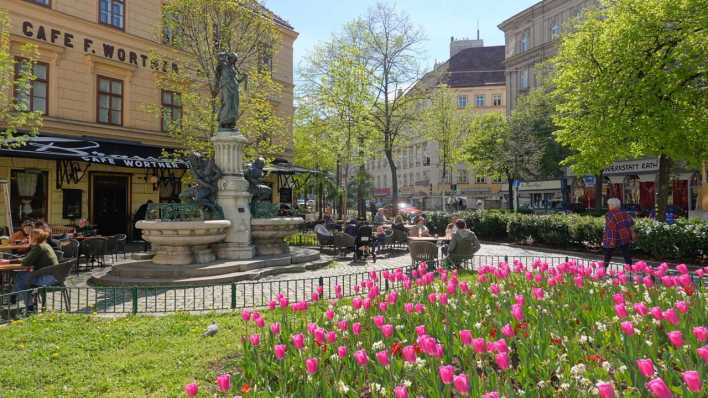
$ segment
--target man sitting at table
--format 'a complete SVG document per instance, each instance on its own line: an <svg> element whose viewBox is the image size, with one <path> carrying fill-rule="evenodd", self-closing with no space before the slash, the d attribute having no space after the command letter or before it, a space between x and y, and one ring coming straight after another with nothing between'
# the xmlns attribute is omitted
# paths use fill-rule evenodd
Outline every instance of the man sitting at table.
<svg viewBox="0 0 708 398"><path fill-rule="evenodd" d="M448 247L448 259L456 268L466 260L470 260L473 256L481 247L476 235L472 231L468 229L464 220L458 219L455 224L457 231L452 236L452 238Z"/></svg>
<svg viewBox="0 0 708 398"><path fill-rule="evenodd" d="M10 238L10 244L17 245L21 245L25 244L28 246L21 248L15 249L14 252L16 254L23 254L29 251L29 237L32 230L33 224L32 220L27 220L22 223L21 229L14 232Z"/></svg>
<svg viewBox="0 0 708 398"><path fill-rule="evenodd" d="M21 261L22 265L30 270L16 272L15 277L15 286L14 291L17 292L28 289L32 286L48 286L57 282L53 276L49 275L43 275L32 279L32 272L48 266L58 265L58 258L51 246L47 243L48 233L42 229L34 228L30 234L30 243L31 249ZM24 293L25 306L29 312L34 310L30 293Z"/></svg>
<svg viewBox="0 0 708 398"><path fill-rule="evenodd" d="M430 235L428 228L425 225L426 219L420 215L415 218L415 226L409 230L409 237L429 237Z"/></svg>

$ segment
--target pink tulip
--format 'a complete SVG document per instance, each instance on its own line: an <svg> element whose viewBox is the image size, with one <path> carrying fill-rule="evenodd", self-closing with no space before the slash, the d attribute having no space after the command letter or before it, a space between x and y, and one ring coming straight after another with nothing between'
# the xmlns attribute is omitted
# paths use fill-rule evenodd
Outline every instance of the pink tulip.
<svg viewBox="0 0 708 398"><path fill-rule="evenodd" d="M699 372L693 370L689 371L686 371L681 374L684 381L689 391L694 392L700 392L702 389L702 383Z"/></svg>
<svg viewBox="0 0 708 398"><path fill-rule="evenodd" d="M309 358L305 360L305 363L306 369L309 374L313 374L317 372L318 368L319 362L317 358Z"/></svg>
<svg viewBox="0 0 708 398"><path fill-rule="evenodd" d="M340 359L344 359L347 355L347 347L345 346L339 346L337 349L337 354Z"/></svg>
<svg viewBox="0 0 708 398"><path fill-rule="evenodd" d="M404 306L404 310L407 314L411 314L414 310L414 305L411 303L405 303Z"/></svg>
<svg viewBox="0 0 708 398"><path fill-rule="evenodd" d="M352 333L357 336L360 335L361 331L361 324L358 322L356 322L352 324Z"/></svg>
<svg viewBox="0 0 708 398"><path fill-rule="evenodd" d="M358 297L354 297L356 298L352 299L352 306L355 310L359 310L361 308L362 304L362 299Z"/></svg>
<svg viewBox="0 0 708 398"><path fill-rule="evenodd" d="M680 273L682 274L686 274L689 272L688 267L684 264L680 264L676 266L676 270Z"/></svg>
<svg viewBox="0 0 708 398"><path fill-rule="evenodd" d="M472 343L472 334L470 330L460 330L459 333L460 339L463 345L471 345Z"/></svg>
<svg viewBox="0 0 708 398"><path fill-rule="evenodd" d="M249 321L250 319L251 314L250 311L246 310L243 310L241 314L243 322L244 321Z"/></svg>
<svg viewBox="0 0 708 398"><path fill-rule="evenodd" d="M381 366L387 367L390 363L388 352L385 350L376 353L375 355L378 362Z"/></svg>
<svg viewBox="0 0 708 398"><path fill-rule="evenodd" d="M648 275L643 278L643 283L647 289L653 287L654 283L654 281L651 276Z"/></svg>
<svg viewBox="0 0 708 398"><path fill-rule="evenodd" d="M283 344L278 344L274 346L274 353L277 360L282 360L285 356L287 350L287 346Z"/></svg>
<svg viewBox="0 0 708 398"><path fill-rule="evenodd" d="M525 296L521 294L517 294L514 299L514 303L517 304L522 307L525 303Z"/></svg>
<svg viewBox="0 0 708 398"><path fill-rule="evenodd" d="M482 338L474 338L471 343L472 343L473 348L476 353L482 353L486 352L487 348L486 345L486 341Z"/></svg>
<svg viewBox="0 0 708 398"><path fill-rule="evenodd" d="M642 316L646 316L649 312L648 308L645 303L641 302L637 303L636 302L633 306L634 311L638 314Z"/></svg>
<svg viewBox="0 0 708 398"><path fill-rule="evenodd" d="M399 385L394 388L394 398L407 398L409 397L407 387L404 385Z"/></svg>
<svg viewBox="0 0 708 398"><path fill-rule="evenodd" d="M507 337L511 337L515 335L515 333L512 326L511 325L507 323L501 329L503 335Z"/></svg>
<svg viewBox="0 0 708 398"><path fill-rule="evenodd" d="M470 388L468 380L465 374L458 374L460 375L456 375L453 379L453 383L455 387L455 388L459 394L465 396L469 394L469 390Z"/></svg>
<svg viewBox="0 0 708 398"><path fill-rule="evenodd" d="M421 336L425 334L426 334L425 325L419 325L418 327L417 325L415 329L417 336Z"/></svg>
<svg viewBox="0 0 708 398"><path fill-rule="evenodd" d="M319 328L317 324L312 322L308 324L307 329L309 334L311 335L315 333L315 331Z"/></svg>
<svg viewBox="0 0 708 398"><path fill-rule="evenodd" d="M385 321L384 317L382 315L378 315L373 317L373 321L376 327L380 328L384 323Z"/></svg>
<svg viewBox="0 0 708 398"><path fill-rule="evenodd" d="M362 306L365 310L369 310L371 306L371 300L369 298L365 298L362 302Z"/></svg>
<svg viewBox="0 0 708 398"><path fill-rule="evenodd" d="M685 314L688 310L688 304L684 301L677 301L674 306L675 306L676 309L683 314Z"/></svg>
<svg viewBox="0 0 708 398"><path fill-rule="evenodd" d="M624 334L628 336L630 336L634 335L634 327L631 321L624 321L622 322L621 323L621 329Z"/></svg>
<svg viewBox="0 0 708 398"><path fill-rule="evenodd" d="M703 342L707 340L708 338L708 327L702 326L697 326L692 329L693 336L694 335L698 342Z"/></svg>
<svg viewBox="0 0 708 398"><path fill-rule="evenodd" d="M501 353L496 354L495 361L498 367L502 370L506 370L510 368L509 358L507 353L505 352L501 352Z"/></svg>
<svg viewBox="0 0 708 398"><path fill-rule="evenodd" d="M613 294L612 298L614 303L617 304L625 304L625 299L623 293L620 292L618 293Z"/></svg>
<svg viewBox="0 0 708 398"><path fill-rule="evenodd" d="M680 322L676 313L673 309L668 309L662 312L662 317L668 322L673 325L677 325Z"/></svg>
<svg viewBox="0 0 708 398"><path fill-rule="evenodd" d="M425 305L421 303L416 303L415 308L415 312L420 314L421 313L425 312Z"/></svg>
<svg viewBox="0 0 708 398"><path fill-rule="evenodd" d="M544 296L544 290L541 288L534 287L533 289L532 287L532 296L537 300L543 300Z"/></svg>
<svg viewBox="0 0 708 398"><path fill-rule="evenodd" d="M276 335L280 334L281 328L280 323L276 322L270 325L270 329L272 334Z"/></svg>
<svg viewBox="0 0 708 398"><path fill-rule="evenodd" d="M325 313L327 319L331 321L334 317L335 315L334 311L332 309L328 309Z"/></svg>
<svg viewBox="0 0 708 398"><path fill-rule="evenodd" d="M320 297L318 292L312 292L311 297L311 301L315 302L318 301L319 301Z"/></svg>
<svg viewBox="0 0 708 398"><path fill-rule="evenodd" d="M696 350L697 354L702 358L704 362L708 363L708 345L704 345L706 346L701 347Z"/></svg>
<svg viewBox="0 0 708 398"><path fill-rule="evenodd" d="M651 359L640 359L636 360L636 362L641 374L645 377L651 377L654 373L654 368L653 363Z"/></svg>
<svg viewBox="0 0 708 398"><path fill-rule="evenodd" d="M482 398L500 398L500 394L498 392L494 391L495 392L490 392L483 395Z"/></svg>
<svg viewBox="0 0 708 398"><path fill-rule="evenodd" d="M610 383L598 383L597 386L600 398L615 398L614 388L612 384Z"/></svg>
<svg viewBox="0 0 708 398"><path fill-rule="evenodd" d="M220 391L225 393L229 391L231 388L231 378L230 374L222 374L222 375L216 377L216 383L219 390Z"/></svg>
<svg viewBox="0 0 708 398"><path fill-rule="evenodd" d="M299 350L303 349L304 347L304 339L305 339L303 334L296 334L291 337L293 345Z"/></svg>
<svg viewBox="0 0 708 398"><path fill-rule="evenodd" d="M353 355L357 364L361 366L365 366L368 362L368 356L365 350L357 350Z"/></svg>
<svg viewBox="0 0 708 398"><path fill-rule="evenodd" d="M417 356L415 347L411 345L410 345L403 347L401 353L404 360L405 361L409 363L415 363L416 361Z"/></svg>
<svg viewBox="0 0 708 398"><path fill-rule="evenodd" d="M455 368L451 365L445 365L439 367L439 376L442 382L447 385L452 383L453 381Z"/></svg>
<svg viewBox="0 0 708 398"><path fill-rule="evenodd" d="M672 345L673 345L677 348L680 348L684 343L683 337L681 331L672 331L667 333L668 338Z"/></svg>
<svg viewBox="0 0 708 398"><path fill-rule="evenodd" d="M325 330L322 328L318 328L314 331L313 335L315 342L319 344L323 344L325 340Z"/></svg>
<svg viewBox="0 0 708 398"><path fill-rule="evenodd" d="M381 327L381 330L385 338L390 338L393 336L395 329L393 325L389 324L386 324Z"/></svg>
<svg viewBox="0 0 708 398"><path fill-rule="evenodd" d="M432 293L428 294L428 297L427 297L430 304L435 304L437 300L437 296L436 293Z"/></svg>
<svg viewBox="0 0 708 398"><path fill-rule="evenodd" d="M259 346L260 342L260 335L258 334L254 334L250 336L249 335L249 340L252 346L256 347Z"/></svg>
<svg viewBox="0 0 708 398"><path fill-rule="evenodd" d="M657 398L672 398L673 396L667 385L665 383L662 378L656 378L649 381L646 385L647 388L652 395Z"/></svg>
<svg viewBox="0 0 708 398"><path fill-rule="evenodd" d="M512 305L511 312L512 316L519 322L523 321L524 317L524 315L522 305L517 303Z"/></svg>
<svg viewBox="0 0 708 398"><path fill-rule="evenodd" d="M326 340L328 344L332 344L336 342L337 336L336 332L332 331L330 331L326 333Z"/></svg>
<svg viewBox="0 0 708 398"><path fill-rule="evenodd" d="M337 324L338 329L342 332L346 331L348 328L348 321L346 320L339 320Z"/></svg>
<svg viewBox="0 0 708 398"><path fill-rule="evenodd" d="M509 353L509 349L505 339L502 338L493 343L492 344L492 349L497 352L500 353Z"/></svg>
<svg viewBox="0 0 708 398"><path fill-rule="evenodd" d="M654 319L659 320L659 321L663 319L663 314L660 308L655 306L650 309L650 313L651 313Z"/></svg>
<svg viewBox="0 0 708 398"><path fill-rule="evenodd" d="M496 284L492 284L491 286L490 284L489 290L492 295L496 296L500 293L500 289L498 285Z"/></svg>
<svg viewBox="0 0 708 398"><path fill-rule="evenodd" d="M380 302L378 308L379 306L379 312L386 312L386 311L388 307L388 303L386 302Z"/></svg>
<svg viewBox="0 0 708 398"><path fill-rule="evenodd" d="M198 393L198 384L194 383L190 383L186 385L185 386L185 392L187 396L192 397L196 396Z"/></svg>
<svg viewBox="0 0 708 398"><path fill-rule="evenodd" d="M628 316L628 314L624 305L625 304L618 304L613 308L615 308L615 312L616 314L620 319Z"/></svg>

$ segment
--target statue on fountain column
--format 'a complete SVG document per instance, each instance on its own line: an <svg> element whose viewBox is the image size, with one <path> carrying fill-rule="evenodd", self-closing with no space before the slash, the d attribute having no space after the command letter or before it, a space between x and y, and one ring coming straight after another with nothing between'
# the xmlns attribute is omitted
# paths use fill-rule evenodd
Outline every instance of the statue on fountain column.
<svg viewBox="0 0 708 398"><path fill-rule="evenodd" d="M231 52L223 52L218 54L217 78L221 107L219 111L219 126L221 129L232 130L236 128L236 122L239 118L240 104L240 83L246 79L246 75L240 76L241 74L236 65L238 58L238 54Z"/></svg>
<svg viewBox="0 0 708 398"><path fill-rule="evenodd" d="M205 220L219 220L224 218L223 208L217 203L216 196L218 189L218 181L223 175L215 163L214 159L207 159L203 157L198 153L193 153L189 159L191 166L190 171L192 175L193 181L191 186L180 194L180 198L184 204L193 204L203 211Z"/></svg>

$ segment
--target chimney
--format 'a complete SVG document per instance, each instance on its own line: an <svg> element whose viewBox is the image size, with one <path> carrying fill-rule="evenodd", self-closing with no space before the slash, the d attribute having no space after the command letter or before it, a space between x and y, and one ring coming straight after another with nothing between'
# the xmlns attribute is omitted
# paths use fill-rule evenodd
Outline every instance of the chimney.
<svg viewBox="0 0 708 398"><path fill-rule="evenodd" d="M450 47L450 58L451 58L458 53L463 50L470 48L483 47L484 45L483 40L479 39L479 30L478 32L478 37L476 40L467 38L459 38L457 39L451 38Z"/></svg>

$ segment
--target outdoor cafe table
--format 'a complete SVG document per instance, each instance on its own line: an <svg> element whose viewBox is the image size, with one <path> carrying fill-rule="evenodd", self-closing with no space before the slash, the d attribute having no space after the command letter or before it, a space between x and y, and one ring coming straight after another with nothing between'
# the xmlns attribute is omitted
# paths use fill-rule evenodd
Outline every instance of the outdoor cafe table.
<svg viewBox="0 0 708 398"><path fill-rule="evenodd" d="M0 252L10 252L21 249L25 249L29 246L25 244L25 245L19 244L21 245L11 244L7 244L5 245L0 245Z"/></svg>

